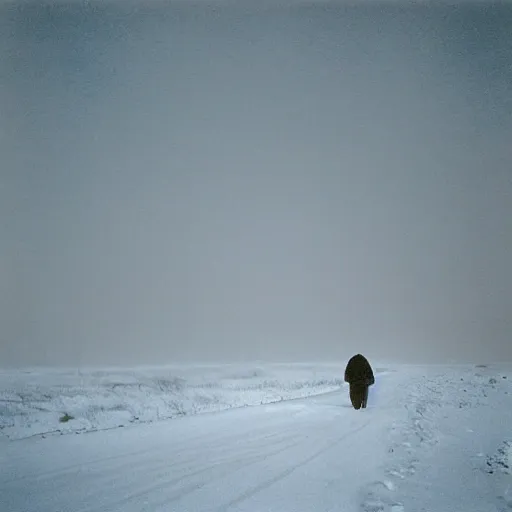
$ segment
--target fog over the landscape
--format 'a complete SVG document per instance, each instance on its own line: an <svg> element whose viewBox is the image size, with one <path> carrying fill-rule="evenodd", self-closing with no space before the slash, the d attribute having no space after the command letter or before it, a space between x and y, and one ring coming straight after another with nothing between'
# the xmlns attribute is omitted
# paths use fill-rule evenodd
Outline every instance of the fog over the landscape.
<svg viewBox="0 0 512 512"><path fill-rule="evenodd" d="M358 350L371 358L413 362L512 360L512 5L485 3L415 7L411 4L368 2L358 8L343 2L246 2L141 2L1 3L0 20L0 366L49 365L121 365L205 361L298 361L343 359Z"/></svg>

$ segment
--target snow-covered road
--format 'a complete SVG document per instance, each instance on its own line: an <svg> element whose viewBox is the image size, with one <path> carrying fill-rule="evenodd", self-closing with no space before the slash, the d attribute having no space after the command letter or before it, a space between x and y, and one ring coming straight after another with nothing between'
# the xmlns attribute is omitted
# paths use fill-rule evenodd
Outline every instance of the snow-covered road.
<svg viewBox="0 0 512 512"><path fill-rule="evenodd" d="M263 511L286 512L362 511L367 512L458 511L503 512L512 508L511 476L512 452L511 434L512 372L467 366L458 368L404 369L380 373L370 395L368 410L355 411L351 408L346 389L318 396L252 407L247 407L104 431L14 440L3 439L0 443L0 511L5 512L142 512Z"/></svg>
<svg viewBox="0 0 512 512"><path fill-rule="evenodd" d="M148 425L135 425L128 428L85 434L21 440L5 443L0 475L6 511L45 512L176 510L184 511L225 510L356 510L360 499L361 483L377 478L376 471L386 455L386 435L391 419L389 406L394 400L378 403L385 387L385 396L394 397L400 392L398 375L391 373L383 377L366 410L354 411L351 407L345 390L317 397L185 418Z"/></svg>

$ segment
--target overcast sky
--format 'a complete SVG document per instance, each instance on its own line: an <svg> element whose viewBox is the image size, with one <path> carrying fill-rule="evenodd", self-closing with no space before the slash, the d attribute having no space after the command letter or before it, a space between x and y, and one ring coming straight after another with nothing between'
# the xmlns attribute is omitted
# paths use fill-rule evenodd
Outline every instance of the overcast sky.
<svg viewBox="0 0 512 512"><path fill-rule="evenodd" d="M189 361L330 360L361 352L370 358L417 362L512 360L512 7L481 5L426 8L371 2L357 9L340 2L292 3L282 0L278 5L242 2L235 7L220 3L107 2L42 5L2 4L0 15L0 366L128 364Z"/></svg>

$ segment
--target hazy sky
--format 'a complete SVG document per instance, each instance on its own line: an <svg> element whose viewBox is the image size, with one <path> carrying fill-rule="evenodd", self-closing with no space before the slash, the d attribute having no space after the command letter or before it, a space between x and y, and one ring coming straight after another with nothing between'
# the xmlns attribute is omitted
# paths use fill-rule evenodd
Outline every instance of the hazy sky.
<svg viewBox="0 0 512 512"><path fill-rule="evenodd" d="M238 2L139 2L83 2L0 5L0 366L159 363L198 360L330 360L361 352L371 358L410 361L469 361L512 360L512 5L470 4L430 7L371 2L356 8L342 2Z"/></svg>

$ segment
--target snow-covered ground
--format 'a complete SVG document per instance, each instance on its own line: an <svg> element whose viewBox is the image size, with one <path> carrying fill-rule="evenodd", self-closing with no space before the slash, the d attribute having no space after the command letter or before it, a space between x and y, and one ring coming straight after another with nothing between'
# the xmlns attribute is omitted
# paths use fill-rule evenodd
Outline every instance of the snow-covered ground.
<svg viewBox="0 0 512 512"><path fill-rule="evenodd" d="M221 398L223 406L244 404L243 398L232 401L238 387L240 395L254 391L280 400L276 403L213 412L209 407L189 410L211 411L148 423L127 423L125 427L76 435L34 435L28 439L16 434L14 426L0 441L0 510L8 512L178 511L182 512L211 511L297 512L302 511L427 512L504 512L512 509L512 366L389 366L376 372L376 384L371 389L368 409L356 411L351 408L346 387L340 380L340 369L334 365L258 365L261 374L254 375L255 367L181 368L168 373L149 369L118 373L89 373L81 389L94 391L86 405L119 380L144 378L152 381L165 375L181 375L183 396L192 404L193 392L202 375ZM31 385L52 390L48 403L59 404L57 391L74 387L72 374L60 373L58 378L48 372L3 376L13 394ZM277 396L278 390L290 390L289 396L323 390L330 393L286 401ZM310 383L326 380L326 384L294 387L302 379ZM163 400L157 392L150 392L147 400ZM20 431L27 433L23 423L18 423ZM110 385L99 386L101 379Z"/></svg>
<svg viewBox="0 0 512 512"><path fill-rule="evenodd" d="M213 412L235 407L257 405L319 394L339 389L343 382L344 364L265 364L200 365L101 369L26 369L22 371L0 371L0 434L12 439L41 434L59 433L108 429L140 422L149 422L205 412Z"/></svg>

